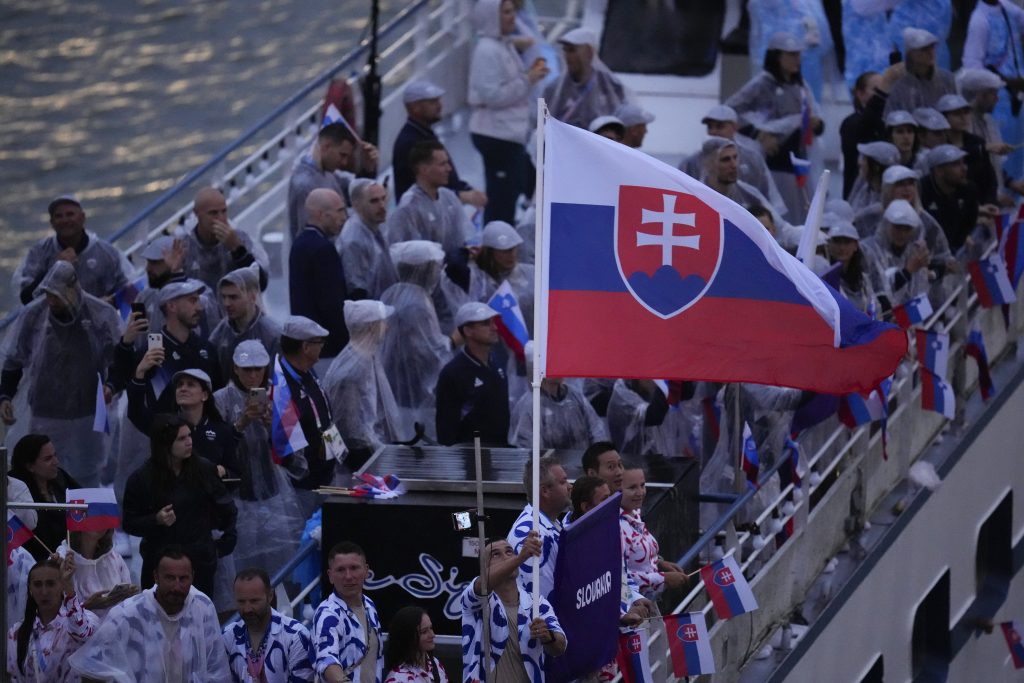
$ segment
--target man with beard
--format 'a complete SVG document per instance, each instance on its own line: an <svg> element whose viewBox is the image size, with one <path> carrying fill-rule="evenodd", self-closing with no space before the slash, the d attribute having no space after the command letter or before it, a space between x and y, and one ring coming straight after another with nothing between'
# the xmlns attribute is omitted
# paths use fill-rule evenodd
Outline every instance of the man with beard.
<svg viewBox="0 0 1024 683"><path fill-rule="evenodd" d="M168 546L162 552L154 572L155 586L113 607L98 629L82 648L69 659L72 670L86 679L129 681L147 683L151 681L182 682L197 680L212 681L230 681L227 656L221 637L216 611L210 599L192 586L193 574L191 559L177 546Z"/></svg>
<svg viewBox="0 0 1024 683"><path fill-rule="evenodd" d="M313 670L311 662L311 643L308 630L299 622L283 615L270 606L272 592L269 577L265 571L258 569L245 569L237 574L234 583L234 593L241 620L227 624L222 631L223 641L228 653L232 679L238 683L253 680L269 683L287 683L313 680Z"/></svg>

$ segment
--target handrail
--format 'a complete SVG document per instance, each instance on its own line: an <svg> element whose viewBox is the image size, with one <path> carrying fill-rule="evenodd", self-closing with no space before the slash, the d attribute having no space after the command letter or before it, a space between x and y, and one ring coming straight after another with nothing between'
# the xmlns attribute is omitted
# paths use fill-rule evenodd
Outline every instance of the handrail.
<svg viewBox="0 0 1024 683"><path fill-rule="evenodd" d="M275 573L271 578L271 587L274 588L288 578L295 568L309 556L319 549L319 547L316 541L309 541L298 548L294 556L279 569Z"/></svg>
<svg viewBox="0 0 1024 683"><path fill-rule="evenodd" d="M153 213L176 197L190 184L221 163L232 153L247 143L254 136L297 104L314 90L321 87L343 69L350 66L356 59L366 55L369 48L369 37L362 39L359 46L326 69L259 121L251 126L241 135L201 166L193 171L142 210L125 225L114 233L107 241L114 242L135 229ZM418 0L402 10L379 31L379 37L387 37L412 14L428 4L432 0Z"/></svg>

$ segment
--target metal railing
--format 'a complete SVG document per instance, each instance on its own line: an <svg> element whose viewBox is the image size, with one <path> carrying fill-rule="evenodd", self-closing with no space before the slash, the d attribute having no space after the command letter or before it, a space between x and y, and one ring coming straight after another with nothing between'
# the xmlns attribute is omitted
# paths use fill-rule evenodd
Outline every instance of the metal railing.
<svg viewBox="0 0 1024 683"><path fill-rule="evenodd" d="M911 336L911 352L896 373L887 403L894 408L888 416L888 459L882 457L882 432L874 422L850 430L834 418L802 434L801 444L818 444L806 462L806 472L797 495L793 484L785 485L754 518L759 529L767 529L756 544L753 532L736 530L737 519L750 515L749 506L758 492L752 489L743 492L679 560L680 566L710 562L716 541L726 532L723 554L734 554L759 599L759 607L740 628L736 621L715 621L703 582L699 580L671 612L700 611L706 616L718 670L737 674L761 642L776 628L785 623L823 568L890 491L905 478L910 466L948 424L943 416L920 408L921 387L917 377L917 361ZM962 349L972 322L982 326L990 361L994 366L1020 335L1021 303L1013 304L1008 326L998 308L982 310L966 275L946 277L947 296L921 328L950 333L949 378L958 401L955 425L961 424L965 399L977 382L976 370ZM657 630L648 637L656 679L672 677L667 644L660 643ZM768 484L789 458L778 455L775 462L759 474L760 485ZM793 520L794 533L779 545L773 530ZM746 652L735 652L736 643L747 641ZM726 657L726 642L733 643L731 657ZM772 586L772 591L757 591L758 585ZM997 248L993 243L985 254Z"/></svg>

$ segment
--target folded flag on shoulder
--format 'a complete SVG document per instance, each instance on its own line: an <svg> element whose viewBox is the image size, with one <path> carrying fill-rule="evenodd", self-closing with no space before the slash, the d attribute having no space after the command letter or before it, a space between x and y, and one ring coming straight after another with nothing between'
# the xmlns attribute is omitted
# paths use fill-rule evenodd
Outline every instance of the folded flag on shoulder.
<svg viewBox="0 0 1024 683"><path fill-rule="evenodd" d="M501 283L487 304L500 314L496 321L499 336L504 340L519 362L523 362L525 358L525 348L529 340L528 329L518 301L509 282L506 280Z"/></svg>
<svg viewBox="0 0 1024 683"><path fill-rule="evenodd" d="M998 254L993 254L985 258L967 264L970 276L977 292L980 305L984 308L990 308L996 305L1014 303L1016 299L1014 288L1010 281L1005 263L1002 256Z"/></svg>
<svg viewBox="0 0 1024 683"><path fill-rule="evenodd" d="M664 616L664 623L674 675L679 678L714 673L715 669L713 654L703 612Z"/></svg>
<svg viewBox="0 0 1024 683"><path fill-rule="evenodd" d="M84 503L88 505L88 510L66 510L66 523L68 531L87 531L94 532L120 528L121 522L119 507L113 490L108 488L82 488L66 490L66 503Z"/></svg>
<svg viewBox="0 0 1024 683"><path fill-rule="evenodd" d="M933 309L928 298L927 294L923 294L894 308L892 313L897 324L904 329L907 329L914 325L923 323L933 313Z"/></svg>
<svg viewBox="0 0 1024 683"><path fill-rule="evenodd" d="M894 325L872 321L776 243L759 222L742 207L681 172L645 154L547 117L544 128L542 248L537 257L544 273L538 328L538 368L550 376L660 378L730 382L747 381L837 394L870 389L893 372L906 350L906 335Z"/></svg>
<svg viewBox="0 0 1024 683"><path fill-rule="evenodd" d="M758 608L757 602L733 555L729 555L700 569L700 575L714 606L717 616L721 619L729 619Z"/></svg>
<svg viewBox="0 0 1024 683"><path fill-rule="evenodd" d="M645 630L622 633L619 637L619 648L616 660L624 683L652 683L653 679L650 663L647 639L650 634Z"/></svg>
<svg viewBox="0 0 1024 683"><path fill-rule="evenodd" d="M270 400L272 405L271 438L272 456L275 463L281 463L283 459L308 446L308 442L301 427L298 409L292 397L281 361L280 356L275 359L274 370L271 380Z"/></svg>
<svg viewBox="0 0 1024 683"><path fill-rule="evenodd" d="M1024 631L1016 620L1001 623L1000 625L1009 649L1015 669L1020 669L1024 668Z"/></svg>
<svg viewBox="0 0 1024 683"><path fill-rule="evenodd" d="M988 400L995 393L995 387L991 375L990 368L983 336L980 328L976 324L971 330L968 336L965 348L966 354L975 360L978 368L979 386L983 399Z"/></svg>

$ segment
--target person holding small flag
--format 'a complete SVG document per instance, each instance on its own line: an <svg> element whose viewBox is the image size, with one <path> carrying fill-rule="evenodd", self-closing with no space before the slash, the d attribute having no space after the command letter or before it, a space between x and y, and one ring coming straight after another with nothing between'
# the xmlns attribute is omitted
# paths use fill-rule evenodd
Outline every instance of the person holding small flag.
<svg viewBox="0 0 1024 683"><path fill-rule="evenodd" d="M23 619L8 631L6 671L12 683L33 683L42 680L58 683L78 681L67 660L87 641L99 625L99 618L83 606L74 585L75 564L74 557L69 555L58 561L56 557L39 562L30 571L28 577L28 598Z"/></svg>
<svg viewBox="0 0 1024 683"><path fill-rule="evenodd" d="M469 265L470 278L468 292L470 298L476 301L487 302L503 282L508 282L526 324L528 333L532 334L534 297L534 265L518 262L518 250L524 240L511 224L501 221L493 221L485 225L482 235L481 247L475 258Z"/></svg>
<svg viewBox="0 0 1024 683"><path fill-rule="evenodd" d="M63 470L54 444L48 436L40 434L27 434L18 441L13 450L9 475L25 483L32 496L33 501L39 503L64 503L67 489L79 488L79 483ZM66 514L60 510L41 510L36 513L38 521L32 530L39 541L26 547L37 561L45 560L66 536L67 530Z"/></svg>
<svg viewBox="0 0 1024 683"><path fill-rule="evenodd" d="M860 245L864 252L874 290L886 297L890 305L896 306L929 290L929 266L931 254L922 237L922 224L917 212L906 200L897 199L892 201L886 209L878 232Z"/></svg>
<svg viewBox="0 0 1024 683"><path fill-rule="evenodd" d="M472 580L462 594L462 617L463 683L488 680L522 683L544 683L546 657L558 657L566 650L567 642L557 617L546 598L541 595L537 619L532 619L532 595L516 580L521 566L542 553L539 534L531 531L518 554L506 540L493 541L484 547L488 570L488 596L480 593L479 578ZM490 660L484 662L483 645L484 598L489 601L490 629Z"/></svg>
<svg viewBox="0 0 1024 683"><path fill-rule="evenodd" d="M456 313L455 324L465 343L464 348L441 371L436 386L436 422L438 441L444 445L472 442L475 431L479 431L482 442L492 445L507 445L510 420L506 354L499 341L495 319L499 313L486 304L477 302L463 304Z"/></svg>
<svg viewBox="0 0 1024 683"><path fill-rule="evenodd" d="M690 582L680 566L659 557L659 544L647 528L640 514L646 495L646 478L643 469L634 467L624 469L620 518L620 534L627 572L630 579L635 582L644 598L652 599L661 594L666 587L673 589L686 587Z"/></svg>

